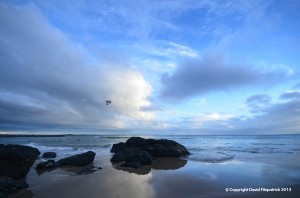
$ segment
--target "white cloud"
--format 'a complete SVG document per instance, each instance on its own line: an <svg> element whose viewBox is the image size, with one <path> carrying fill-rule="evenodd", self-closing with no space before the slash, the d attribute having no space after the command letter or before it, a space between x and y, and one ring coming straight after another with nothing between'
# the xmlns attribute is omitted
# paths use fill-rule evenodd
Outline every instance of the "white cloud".
<svg viewBox="0 0 300 198"><path fill-rule="evenodd" d="M149 98L152 92L152 87L137 70L133 70L123 65L118 65L114 63L99 64L89 57L87 50L82 46L71 41L67 35L50 25L35 5L16 6L0 4L0 43L1 63L0 72L0 125L3 129L8 125L17 127L23 125L41 126L45 125L54 127L103 129L108 128L125 128L131 124L123 122L124 117L134 122L135 120L146 121L154 119L154 114L150 111L143 111L142 108L151 105ZM112 104L107 106L103 103L107 99L112 99Z"/></svg>

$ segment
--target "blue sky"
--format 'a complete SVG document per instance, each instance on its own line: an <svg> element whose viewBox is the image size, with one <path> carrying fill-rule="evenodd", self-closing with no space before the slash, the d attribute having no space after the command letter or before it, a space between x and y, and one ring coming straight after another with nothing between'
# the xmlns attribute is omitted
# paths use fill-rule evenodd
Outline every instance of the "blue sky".
<svg viewBox="0 0 300 198"><path fill-rule="evenodd" d="M22 132L106 133L193 134L288 134L300 132L300 82L299 78L300 24L300 3L296 0L277 1L267 0L257 0L217 1L212 0L132 1L127 0L109 1L54 1L10 1L0 2L0 129L1 133ZM111 98L113 104L106 106L104 101Z"/></svg>

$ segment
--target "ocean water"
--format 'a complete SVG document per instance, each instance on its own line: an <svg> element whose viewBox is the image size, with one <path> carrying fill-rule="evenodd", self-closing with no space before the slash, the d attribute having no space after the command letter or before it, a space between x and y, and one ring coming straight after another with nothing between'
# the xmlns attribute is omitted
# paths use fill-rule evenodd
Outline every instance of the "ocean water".
<svg viewBox="0 0 300 198"><path fill-rule="evenodd" d="M0 137L0 144L18 144L32 146L38 148L41 152L52 151L57 153L55 160L91 150L97 153L93 165L102 169L88 175L76 175L75 169L63 167L49 172L38 173L35 169L36 165L45 159L38 158L27 175L26 180L30 187L17 193L14 197L41 197L45 198L60 197L72 198L77 197L106 197L110 198L121 197L143 197L147 198L160 197L181 197L206 197L210 198L219 197L267 197L293 197L298 198L300 193L300 135L229 136L144 136L145 138L166 139L172 139L184 145L192 154L181 159L176 158L168 159L156 159L151 166L145 166L140 169L123 168L110 163L111 154L110 149L114 143L125 142L130 136L77 135L69 135L58 137ZM290 192L280 192L280 194L268 192L229 192L225 189L244 189L246 188L277 188L290 189Z"/></svg>
<svg viewBox="0 0 300 198"><path fill-rule="evenodd" d="M300 135L282 135L238 136L206 136L202 135L200 136L142 136L140 137L159 139L169 139L174 140L182 144L191 152L190 156L185 157L186 160L191 161L195 161L203 163L221 163L234 160L254 160L270 158L275 158L299 154L300 152ZM125 142L130 136L113 136L91 135L65 135L67 136L53 137L0 137L0 144L17 144L26 145L38 148L41 152L52 151L56 152L58 159L75 154L90 150L94 151L99 155L108 155L113 144L120 142Z"/></svg>

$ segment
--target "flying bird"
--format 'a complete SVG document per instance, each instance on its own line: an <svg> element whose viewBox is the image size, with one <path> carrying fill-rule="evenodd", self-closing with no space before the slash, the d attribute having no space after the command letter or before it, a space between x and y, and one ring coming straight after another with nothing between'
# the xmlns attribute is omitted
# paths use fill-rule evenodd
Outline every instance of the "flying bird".
<svg viewBox="0 0 300 198"><path fill-rule="evenodd" d="M106 100L105 103L106 101L106 105L107 105L111 104L111 100Z"/></svg>

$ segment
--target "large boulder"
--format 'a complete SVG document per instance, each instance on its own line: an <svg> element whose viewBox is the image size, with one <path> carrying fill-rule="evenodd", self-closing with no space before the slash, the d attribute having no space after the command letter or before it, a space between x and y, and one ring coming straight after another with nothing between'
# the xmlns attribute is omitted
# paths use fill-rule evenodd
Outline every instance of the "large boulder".
<svg viewBox="0 0 300 198"><path fill-rule="evenodd" d="M139 137L131 137L124 143L122 143L114 144L111 150L112 153L116 153L127 150L127 149L132 148L136 148L140 150L145 151L152 155L154 157L176 157L185 156L190 154L188 150L182 145L172 140L161 139L161 140L150 139L146 139Z"/></svg>
<svg viewBox="0 0 300 198"><path fill-rule="evenodd" d="M24 178L27 174L29 172L30 168L41 153L40 152L37 148L29 147L31 146L15 145L6 145L0 144L0 177L5 176L9 177L13 179L17 179Z"/></svg>
<svg viewBox="0 0 300 198"><path fill-rule="evenodd" d="M62 159L57 162L61 165L78 166L85 166L92 163L94 160L96 153L92 151L89 151L84 153L75 155L65 158Z"/></svg>
<svg viewBox="0 0 300 198"><path fill-rule="evenodd" d="M115 153L111 160L112 163L119 163L123 162L122 167L139 168L143 165L151 165L153 161L153 157L177 157L185 156L190 154L184 146L174 141L170 140L163 139L159 140L151 139L146 139L138 137L130 137L125 143L121 142L113 145L111 151L113 153Z"/></svg>

